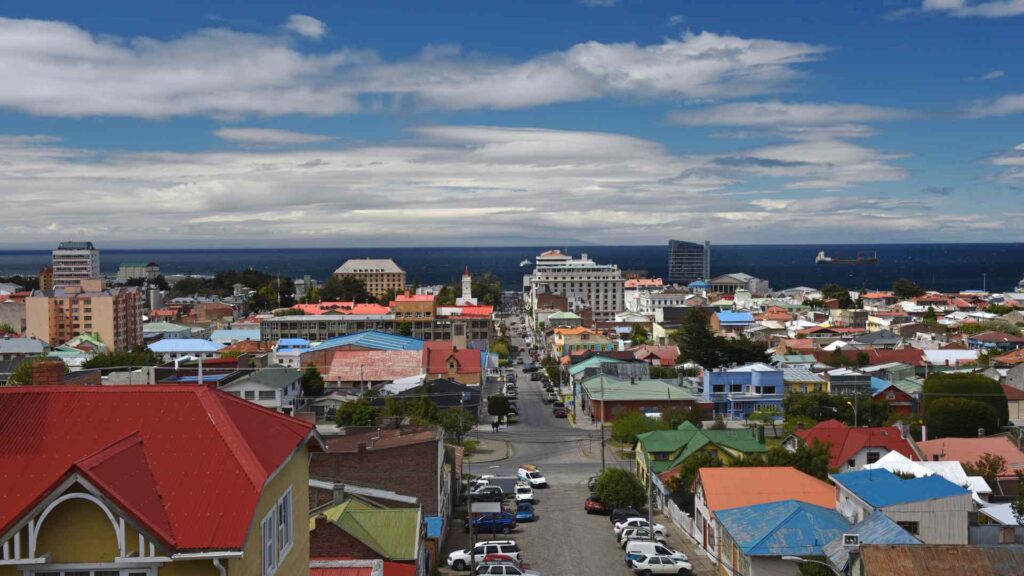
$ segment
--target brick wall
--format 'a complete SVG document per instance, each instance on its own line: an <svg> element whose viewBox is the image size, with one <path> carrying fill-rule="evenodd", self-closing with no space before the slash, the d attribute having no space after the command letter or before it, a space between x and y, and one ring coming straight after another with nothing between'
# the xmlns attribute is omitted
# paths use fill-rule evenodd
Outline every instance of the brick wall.
<svg viewBox="0 0 1024 576"><path fill-rule="evenodd" d="M315 518L315 528L310 533L310 558L327 557L349 557L361 559L383 559L381 555L323 517L322 516Z"/></svg>
<svg viewBox="0 0 1024 576"><path fill-rule="evenodd" d="M376 451L329 453L315 453L311 455L310 478L349 483L383 489L418 498L425 516L438 515L437 492L439 472L437 468L438 448L436 440Z"/></svg>
<svg viewBox="0 0 1024 576"><path fill-rule="evenodd" d="M49 385L64 385L65 364L59 360L42 360L32 364L32 374L33 384L38 386Z"/></svg>

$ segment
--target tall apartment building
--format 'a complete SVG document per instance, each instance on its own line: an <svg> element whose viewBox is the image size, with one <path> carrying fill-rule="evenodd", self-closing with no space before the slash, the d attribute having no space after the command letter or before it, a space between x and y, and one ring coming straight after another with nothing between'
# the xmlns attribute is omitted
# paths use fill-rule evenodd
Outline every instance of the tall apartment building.
<svg viewBox="0 0 1024 576"><path fill-rule="evenodd" d="M134 280L143 280L151 282L155 280L160 274L160 268L158 264L154 262L121 262L117 275L117 280L122 283Z"/></svg>
<svg viewBox="0 0 1024 576"><path fill-rule="evenodd" d="M53 270L51 266L45 266L39 271L38 275L39 289L42 290L53 290Z"/></svg>
<svg viewBox="0 0 1024 576"><path fill-rule="evenodd" d="M558 294L567 298L569 307L572 311L590 308L595 321L614 321L615 314L624 310L624 277L621 270L615 265L597 264L584 253L578 260L557 250L552 250L543 253L536 258L534 273L527 277L528 296L533 310L538 310L537 299L539 294Z"/></svg>
<svg viewBox="0 0 1024 576"><path fill-rule="evenodd" d="M84 333L94 333L114 351L125 351L142 344L142 291L134 287L122 287L108 288L104 280L98 278L79 281L78 285L55 289L50 291L36 290L26 300L26 335L45 341L52 346L56 346Z"/></svg>
<svg viewBox="0 0 1024 576"><path fill-rule="evenodd" d="M673 240L669 240L668 282L685 285L698 280L706 280L710 278L710 241L705 241L701 243Z"/></svg>
<svg viewBox="0 0 1024 576"><path fill-rule="evenodd" d="M363 281L369 293L379 298L391 291L401 292L405 290L406 278L406 272L402 269L391 259L349 259L333 273L339 278L352 277Z"/></svg>
<svg viewBox="0 0 1024 576"><path fill-rule="evenodd" d="M79 281L100 277L100 253L91 242L76 242L66 241L60 243L52 253L53 283L54 288L59 288L77 286Z"/></svg>

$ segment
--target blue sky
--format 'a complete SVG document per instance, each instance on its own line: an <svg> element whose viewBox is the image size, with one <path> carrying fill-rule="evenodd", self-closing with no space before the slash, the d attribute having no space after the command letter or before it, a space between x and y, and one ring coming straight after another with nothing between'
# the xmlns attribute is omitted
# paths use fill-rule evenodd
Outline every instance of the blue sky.
<svg viewBox="0 0 1024 576"><path fill-rule="evenodd" d="M325 246L660 243L671 237L742 243L1024 241L1019 200L1024 178L1024 70L1021 58L1024 0L881 2L658 2L646 0L589 0L560 2L38 2L5 7L0 14L0 190L7 208L0 213L0 247L46 246L65 238L87 238L111 246Z"/></svg>

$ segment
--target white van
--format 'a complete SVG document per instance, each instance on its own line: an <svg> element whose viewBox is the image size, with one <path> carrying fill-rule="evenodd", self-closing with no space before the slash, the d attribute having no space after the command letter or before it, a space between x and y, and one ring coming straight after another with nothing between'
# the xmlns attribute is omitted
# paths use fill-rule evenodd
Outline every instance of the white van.
<svg viewBox="0 0 1024 576"><path fill-rule="evenodd" d="M669 556L676 560L688 561L687 557L684 553L674 550L663 544L658 542L636 540L629 542L626 546L626 555L625 559L627 566L632 567L632 561L642 556L652 556L656 555L663 556Z"/></svg>

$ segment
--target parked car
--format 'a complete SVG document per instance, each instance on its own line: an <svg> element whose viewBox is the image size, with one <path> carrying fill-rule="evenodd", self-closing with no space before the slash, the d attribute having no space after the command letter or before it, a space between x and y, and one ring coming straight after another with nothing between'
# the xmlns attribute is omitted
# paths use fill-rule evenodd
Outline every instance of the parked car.
<svg viewBox="0 0 1024 576"><path fill-rule="evenodd" d="M626 508L618 508L613 510L610 516L610 520L613 524L616 523L621 522L629 518L638 517L642 517L641 513L631 506Z"/></svg>
<svg viewBox="0 0 1024 576"><path fill-rule="evenodd" d="M531 371L530 377L530 381L540 381L541 377L540 373L535 371Z"/></svg>
<svg viewBox="0 0 1024 576"><path fill-rule="evenodd" d="M488 513L476 515L472 520L472 525L474 530L479 533L496 533L509 534L516 526L516 522L515 515L509 512L500 512L498 513ZM469 522L464 520L464 528L467 533L469 530Z"/></svg>
<svg viewBox="0 0 1024 576"><path fill-rule="evenodd" d="M506 562L492 562L480 564L477 568L476 574L483 575L526 576L541 576L539 572L524 569L515 564Z"/></svg>
<svg viewBox="0 0 1024 576"><path fill-rule="evenodd" d="M642 517L633 517L625 520L614 525L614 531L616 535L620 534L623 529L630 528L651 528L651 526L647 519ZM665 527L660 524L654 524L653 531L656 535L664 536L666 532Z"/></svg>
<svg viewBox="0 0 1024 576"><path fill-rule="evenodd" d="M521 561L520 551L515 540L493 540L491 541L479 541L472 550L466 549L456 550L449 554L447 561L448 566L456 570L467 570L471 564L470 560L472 556L474 562L482 562L486 556L494 554L500 554L508 556L512 558L516 561Z"/></svg>
<svg viewBox="0 0 1024 576"><path fill-rule="evenodd" d="M547 486L547 482L545 477L535 466L526 464L520 467L517 472L517 477L521 480L528 482L532 487L539 488Z"/></svg>
<svg viewBox="0 0 1024 576"><path fill-rule="evenodd" d="M501 502L504 498L504 494L501 488L497 486L483 485L471 491L470 496L473 501L484 502Z"/></svg>
<svg viewBox="0 0 1024 576"><path fill-rule="evenodd" d="M515 515L517 522L533 522L536 518L534 507L532 503L526 502L519 502L517 505Z"/></svg>
<svg viewBox="0 0 1024 576"><path fill-rule="evenodd" d="M532 489L529 485L525 483L516 487L515 494L515 500L517 503L522 502L533 502L534 498L534 494Z"/></svg>
<svg viewBox="0 0 1024 576"><path fill-rule="evenodd" d="M651 555L653 556L644 556L638 559L633 562L633 569L636 574L640 576L650 576L656 574L675 574L681 576L688 576L692 571L692 565L688 562L675 559L669 556Z"/></svg>
<svg viewBox="0 0 1024 576"><path fill-rule="evenodd" d="M652 536L648 528L626 528L617 536L617 541L621 548L626 549L630 543L637 541L655 542L664 543L664 537L657 534Z"/></svg>
<svg viewBox="0 0 1024 576"><path fill-rule="evenodd" d="M636 540L628 543L625 549L626 553L625 560L627 567L632 567L632 562L643 556L649 556L653 555L668 556L674 559L686 562L688 558L684 553L674 550L659 542L645 541Z"/></svg>
<svg viewBox="0 0 1024 576"><path fill-rule="evenodd" d="M558 402L558 396L552 391L550 391L545 394L543 398L545 402L553 403Z"/></svg>
<svg viewBox="0 0 1024 576"><path fill-rule="evenodd" d="M597 496L598 495L592 493L585 502L585 511L589 514L607 514L607 509Z"/></svg>
<svg viewBox="0 0 1024 576"><path fill-rule="evenodd" d="M564 403L560 401L557 401L552 404L552 412L554 416L559 418L567 416L566 408Z"/></svg>
<svg viewBox="0 0 1024 576"><path fill-rule="evenodd" d="M519 410L516 402L509 402L509 406L510 414L518 416L519 414Z"/></svg>

